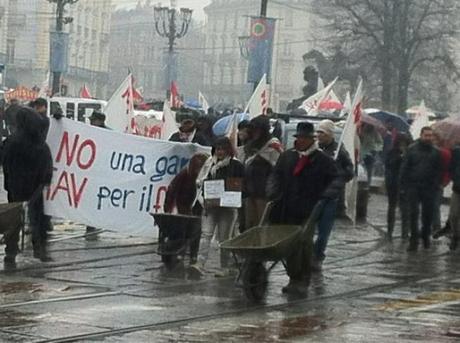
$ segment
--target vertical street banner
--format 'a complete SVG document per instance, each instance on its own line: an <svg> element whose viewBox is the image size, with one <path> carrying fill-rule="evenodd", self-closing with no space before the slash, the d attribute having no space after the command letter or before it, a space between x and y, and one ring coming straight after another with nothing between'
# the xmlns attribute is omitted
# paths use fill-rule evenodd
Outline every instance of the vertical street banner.
<svg viewBox="0 0 460 343"><path fill-rule="evenodd" d="M166 191L173 178L186 166L193 155L197 153L209 153L210 149L194 144L176 143L146 138L94 127L66 119L53 120L47 142L51 149L54 169L52 183L44 193L45 201L45 211L48 215L99 228L112 230L127 234L149 236L154 236L154 223L150 213L162 212Z"/></svg>
<svg viewBox="0 0 460 343"><path fill-rule="evenodd" d="M66 73L68 70L68 62L69 40L69 34L65 32L50 32L50 68L51 72L55 72Z"/></svg>
<svg viewBox="0 0 460 343"><path fill-rule="evenodd" d="M248 80L249 83L258 83L266 73L267 83L270 83L272 64L274 39L276 19L261 17L251 17L249 45L248 47L249 53Z"/></svg>

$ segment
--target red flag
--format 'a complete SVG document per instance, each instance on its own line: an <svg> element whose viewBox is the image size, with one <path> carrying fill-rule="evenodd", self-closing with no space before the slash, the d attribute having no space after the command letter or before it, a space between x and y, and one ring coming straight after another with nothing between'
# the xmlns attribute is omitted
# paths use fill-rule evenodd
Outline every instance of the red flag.
<svg viewBox="0 0 460 343"><path fill-rule="evenodd" d="M182 102L179 96L179 93L177 85L175 81L173 81L171 82L170 93L170 100L171 108L179 108L182 106Z"/></svg>
<svg viewBox="0 0 460 343"><path fill-rule="evenodd" d="M89 90L86 85L85 83L84 86L81 88L80 93L80 98L84 98L91 99L92 97Z"/></svg>

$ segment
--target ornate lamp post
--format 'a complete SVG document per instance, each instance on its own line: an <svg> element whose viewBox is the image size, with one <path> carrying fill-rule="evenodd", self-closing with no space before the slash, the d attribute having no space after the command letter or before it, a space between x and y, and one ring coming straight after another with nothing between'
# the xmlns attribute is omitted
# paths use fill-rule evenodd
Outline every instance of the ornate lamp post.
<svg viewBox="0 0 460 343"><path fill-rule="evenodd" d="M178 10L174 8L162 7L158 6L154 8L154 18L156 31L160 36L168 39L167 73L166 82L167 82L166 89L169 89L171 82L177 79L177 60L174 49L175 41L178 39L182 38L187 34L190 24L192 16L192 10L187 8L182 8Z"/></svg>

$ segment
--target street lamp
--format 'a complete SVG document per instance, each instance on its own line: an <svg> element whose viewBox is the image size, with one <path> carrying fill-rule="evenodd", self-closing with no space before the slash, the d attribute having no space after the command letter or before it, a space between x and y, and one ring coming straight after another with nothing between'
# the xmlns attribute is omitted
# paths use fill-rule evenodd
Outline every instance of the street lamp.
<svg viewBox="0 0 460 343"><path fill-rule="evenodd" d="M193 9L183 8L179 10L172 8L157 6L154 9L154 18L156 31L160 36L168 39L168 50L167 73L166 81L167 81L166 89L169 89L171 84L177 77L177 61L174 50L175 41L184 37L187 33L189 29L192 17Z"/></svg>

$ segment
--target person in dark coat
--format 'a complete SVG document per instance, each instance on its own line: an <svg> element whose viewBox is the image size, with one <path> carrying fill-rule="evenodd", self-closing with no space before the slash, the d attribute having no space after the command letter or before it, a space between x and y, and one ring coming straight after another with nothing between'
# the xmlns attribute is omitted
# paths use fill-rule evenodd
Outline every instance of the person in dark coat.
<svg viewBox="0 0 460 343"><path fill-rule="evenodd" d="M322 264L326 256L325 253L329 238L333 228L340 196L344 193L346 184L354 178L354 167L349 155L343 145L339 146L334 137L335 125L331 120L324 120L319 123L317 130L317 135L319 146L325 154L335 160L338 174L330 188L335 189L336 195L325 203L324 207L319 220L318 227L318 235L315 244L315 254L312 266L313 270L320 271L322 268Z"/></svg>
<svg viewBox="0 0 460 343"><path fill-rule="evenodd" d="M267 192L270 200L275 201L270 217L271 223L289 225L301 225L306 222L315 207L321 199L333 199L338 195L333 186L338 174L334 160L321 151L315 141L315 134L313 125L307 121L298 124L297 128L295 148L284 152L280 157L268 181ZM287 259L287 272L290 279L289 284L283 288L283 293L299 293L304 294L309 280L312 247L298 246Z"/></svg>
<svg viewBox="0 0 460 343"><path fill-rule="evenodd" d="M266 188L268 179L279 157L283 150L280 141L270 134L270 125L269 118L263 114L252 119L249 124L249 140L244 146L243 151L238 154L242 156L242 161L245 167L245 190L247 198L245 200L245 225L246 229L253 227L258 225L266 206L267 202Z"/></svg>
<svg viewBox="0 0 460 343"><path fill-rule="evenodd" d="M45 186L50 185L53 171L51 152L43 137L42 126L42 119L39 114L30 108L23 107L18 111L16 119L16 132L8 140L5 146L3 165L5 189L8 193L8 202L29 202L29 218L32 231L32 237L34 252L34 257L39 258L43 261L49 261L46 246L47 230L50 218L44 214L43 190ZM18 236L13 239L17 241L7 248L6 258L12 263L18 251L17 246Z"/></svg>
<svg viewBox="0 0 460 343"><path fill-rule="evenodd" d="M215 142L217 137L214 134L213 129L213 125L215 121L213 116L209 115L206 115L198 117L196 124L197 129L197 133L201 134L206 140L209 146L213 146Z"/></svg>
<svg viewBox="0 0 460 343"><path fill-rule="evenodd" d="M168 140L173 142L190 143L195 143L204 146L211 146L210 142L206 138L203 134L197 131L196 124L194 120L190 118L182 120L182 121L178 132L174 133Z"/></svg>
<svg viewBox="0 0 460 343"><path fill-rule="evenodd" d="M431 243L430 239L435 205L434 196L442 180L441 157L440 151L433 144L433 131L431 127L424 127L421 131L420 139L410 146L403 160L401 171L401 188L407 191L407 200L409 204L409 217L411 233L410 242L408 251L417 251L419 242L419 232L418 228L419 216L419 207L422 206L422 238L425 249L429 248Z"/></svg>
<svg viewBox="0 0 460 343"><path fill-rule="evenodd" d="M449 223L452 233L450 246L450 250L455 251L458 247L460 239L460 144L458 143L452 148L452 156L450 168L450 173L452 180L453 184L449 215Z"/></svg>
<svg viewBox="0 0 460 343"><path fill-rule="evenodd" d="M398 134L395 139L392 148L387 152L385 160L385 183L388 200L387 221L387 237L391 241L394 230L396 215L396 210L398 203L400 208L402 227L401 225L403 239L407 239L409 234L409 213L408 209L407 194L405 190L401 189L400 184L400 173L404 155L405 155L410 144L410 138L406 135L402 134Z"/></svg>
<svg viewBox="0 0 460 343"><path fill-rule="evenodd" d="M176 210L178 214L193 216L201 216L203 208L201 204L196 201L197 194L196 183L199 172L208 158L208 156L204 154L196 154L191 159L188 166L182 170L179 174L174 177L169 186L166 195L164 205L164 213L172 213ZM196 228L196 230L191 230L190 235L192 238L190 244L190 265L194 265L197 263L197 259L201 234L201 227Z"/></svg>
<svg viewBox="0 0 460 343"><path fill-rule="evenodd" d="M5 121L8 133L11 135L15 133L16 129L16 116L21 107L18 100L13 98L10 102L9 106L6 108L5 113Z"/></svg>
<svg viewBox="0 0 460 343"><path fill-rule="evenodd" d="M234 150L231 142L228 138L224 137L218 139L213 148L212 155L205 163L200 171L197 179L198 193L198 199L205 209L203 220L202 236L200 244L200 248L199 265L195 266L199 272L203 268L208 258L211 240L215 233L220 244L229 239L232 233L233 228L236 223L237 215L237 208L232 208L222 207L218 204L208 204L203 198L204 183L208 181L217 180L224 180L226 188L230 181L239 179L241 183L244 178L244 166L234 156ZM229 274L230 270L230 257L227 251L220 251L221 272L216 276L224 276Z"/></svg>

